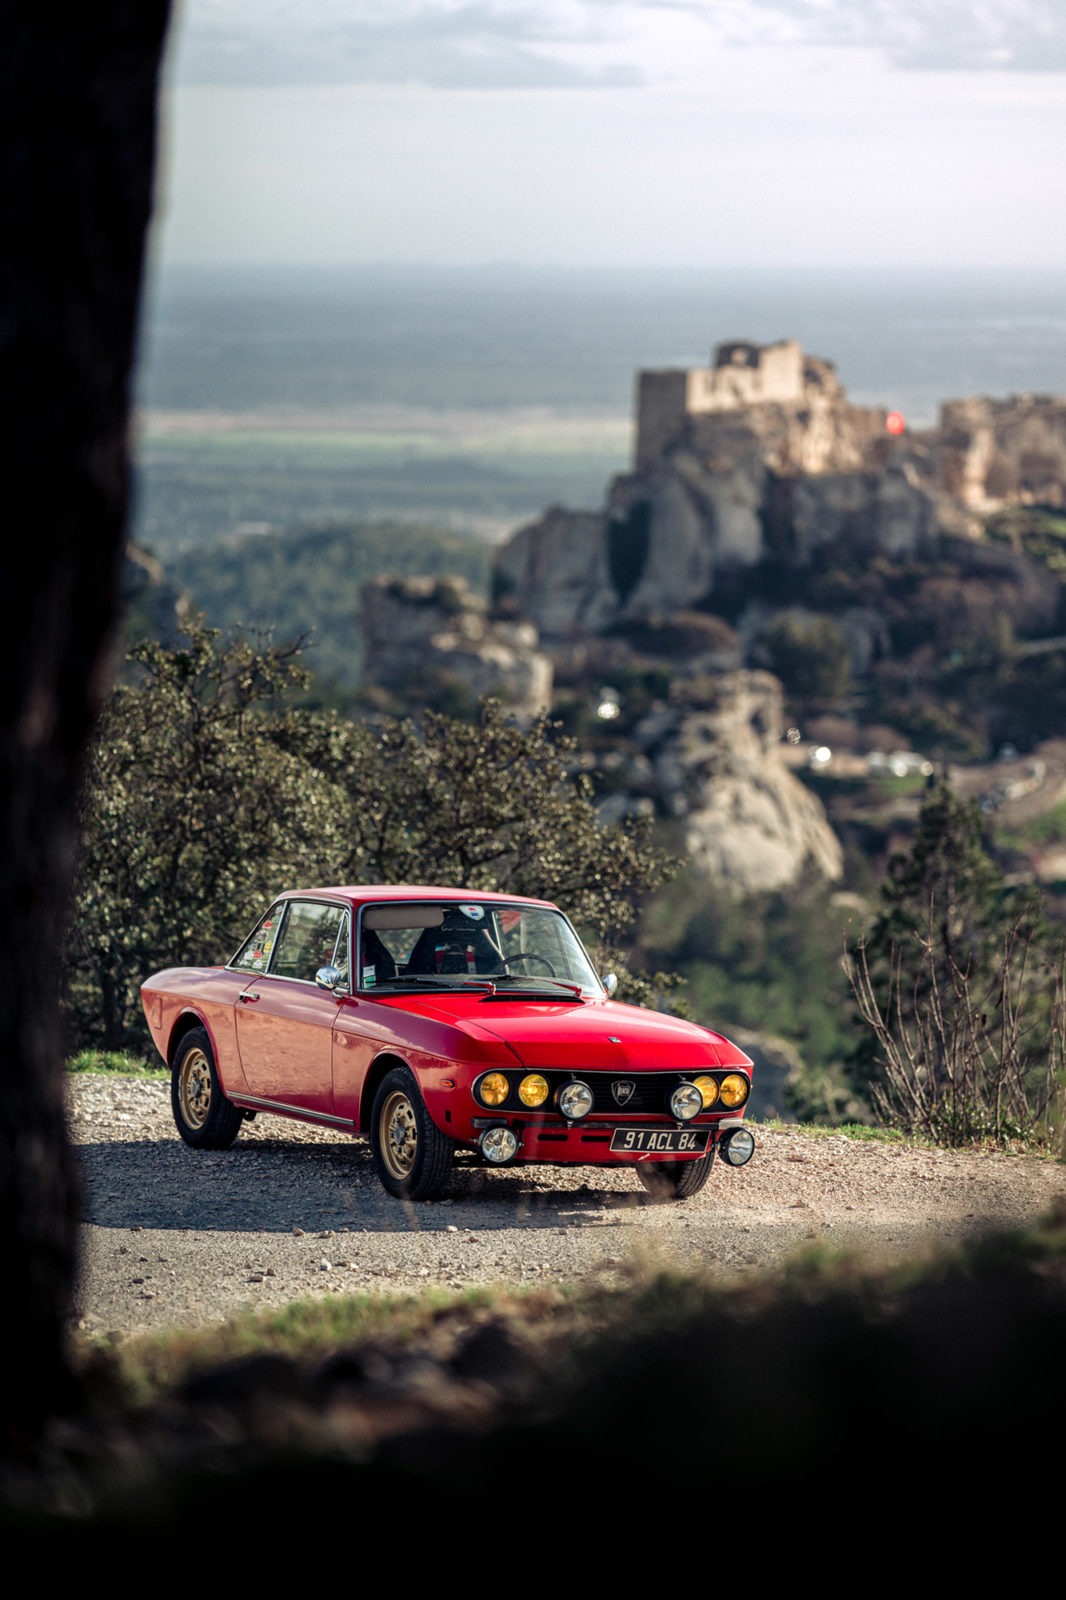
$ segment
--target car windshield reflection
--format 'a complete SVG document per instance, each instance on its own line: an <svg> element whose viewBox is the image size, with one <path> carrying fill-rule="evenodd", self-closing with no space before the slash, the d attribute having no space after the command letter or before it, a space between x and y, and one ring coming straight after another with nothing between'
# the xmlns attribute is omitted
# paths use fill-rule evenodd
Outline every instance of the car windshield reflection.
<svg viewBox="0 0 1066 1600"><path fill-rule="evenodd" d="M506 987L509 991L603 997L603 989L571 925L559 911L545 907L473 900L393 902L367 906L360 917L358 981L362 991L420 988Z"/></svg>

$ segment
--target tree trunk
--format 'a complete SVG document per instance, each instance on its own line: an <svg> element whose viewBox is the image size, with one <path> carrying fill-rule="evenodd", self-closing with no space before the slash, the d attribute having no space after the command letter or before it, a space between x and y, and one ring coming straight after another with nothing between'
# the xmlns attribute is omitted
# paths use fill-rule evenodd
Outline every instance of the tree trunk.
<svg viewBox="0 0 1066 1600"><path fill-rule="evenodd" d="M59 984L77 842L77 803L87 748L110 672L127 508L130 378L154 166L156 89L169 0L105 0L83 7L4 3L0 71L0 226L5 244L0 266L0 444L6 528L0 559L0 591L7 606L5 663L0 682L0 1272L5 1302L5 1359L0 1362L2 1449L16 1447L73 1395L66 1336L76 1273L77 1188L64 1116Z"/></svg>

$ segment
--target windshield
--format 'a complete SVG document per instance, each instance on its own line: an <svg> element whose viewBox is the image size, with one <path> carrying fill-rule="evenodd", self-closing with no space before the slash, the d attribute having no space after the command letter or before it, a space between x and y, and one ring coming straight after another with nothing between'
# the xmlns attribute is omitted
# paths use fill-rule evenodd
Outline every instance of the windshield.
<svg viewBox="0 0 1066 1600"><path fill-rule="evenodd" d="M364 908L360 921L359 986L364 989L459 987L535 990L558 994L576 987L585 994L602 995L602 988L576 935L562 913L544 908L464 900L453 902L396 902Z"/></svg>

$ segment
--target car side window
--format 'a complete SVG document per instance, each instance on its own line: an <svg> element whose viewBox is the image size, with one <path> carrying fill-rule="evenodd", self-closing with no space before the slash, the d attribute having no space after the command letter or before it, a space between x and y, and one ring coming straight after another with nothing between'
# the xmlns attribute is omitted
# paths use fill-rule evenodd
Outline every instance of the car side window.
<svg viewBox="0 0 1066 1600"><path fill-rule="evenodd" d="M313 982L318 969L333 964L344 912L342 907L310 902L290 902L286 919L275 950L270 970L272 975Z"/></svg>
<svg viewBox="0 0 1066 1600"><path fill-rule="evenodd" d="M230 963L230 967L249 972L266 972L286 907L279 906L273 906Z"/></svg>

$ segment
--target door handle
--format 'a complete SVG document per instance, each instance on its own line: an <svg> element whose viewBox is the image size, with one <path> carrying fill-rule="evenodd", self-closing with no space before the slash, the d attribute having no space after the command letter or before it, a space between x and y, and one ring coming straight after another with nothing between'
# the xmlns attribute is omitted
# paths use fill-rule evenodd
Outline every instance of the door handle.
<svg viewBox="0 0 1066 1600"><path fill-rule="evenodd" d="M241 1003L252 1003L257 1001L260 997L258 992L244 992L237 997Z"/></svg>

